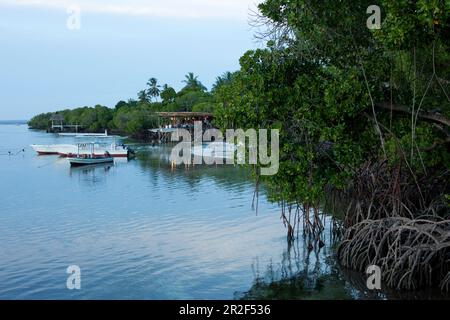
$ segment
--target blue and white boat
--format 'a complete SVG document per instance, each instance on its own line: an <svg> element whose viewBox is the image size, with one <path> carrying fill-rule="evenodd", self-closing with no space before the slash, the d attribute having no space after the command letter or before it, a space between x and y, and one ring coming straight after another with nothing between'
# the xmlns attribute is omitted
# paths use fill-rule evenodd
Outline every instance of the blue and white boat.
<svg viewBox="0 0 450 320"><path fill-rule="evenodd" d="M114 159L109 152L106 151L104 154L100 155L97 153L95 153L95 143L88 144L91 148L91 152L88 154L84 153L80 153L80 149L81 145L78 143L78 151L76 155L71 155L67 158L71 166L82 166L99 164L114 163ZM83 144L84 147L87 144Z"/></svg>

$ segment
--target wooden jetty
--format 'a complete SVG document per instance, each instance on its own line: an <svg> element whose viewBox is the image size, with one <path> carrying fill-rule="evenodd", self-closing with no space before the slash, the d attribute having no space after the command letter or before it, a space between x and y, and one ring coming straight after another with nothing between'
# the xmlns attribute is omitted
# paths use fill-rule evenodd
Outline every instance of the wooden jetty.
<svg viewBox="0 0 450 320"><path fill-rule="evenodd" d="M70 124L66 124L64 123L65 119L63 115L56 113L50 118L51 122L51 128L47 131L54 132L58 132L75 131L77 134L79 129L84 128L84 126L82 125L74 124L76 125Z"/></svg>

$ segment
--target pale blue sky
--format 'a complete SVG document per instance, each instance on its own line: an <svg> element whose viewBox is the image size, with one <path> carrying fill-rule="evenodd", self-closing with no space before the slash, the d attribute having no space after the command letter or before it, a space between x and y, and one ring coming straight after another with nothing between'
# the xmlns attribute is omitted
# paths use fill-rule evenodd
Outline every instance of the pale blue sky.
<svg viewBox="0 0 450 320"><path fill-rule="evenodd" d="M248 10L254 8L257 0L180 0L116 1L96 0L92 1L20 0L0 0L0 119L28 119L38 113L87 105L92 106L98 103L113 107L117 101L136 97L137 92L144 88L149 77L156 77L161 84L167 83L181 89L184 74L192 71L199 75L201 81L209 88L216 77L226 71L233 71L239 68L239 59L245 51L260 46L253 38L254 31L248 24ZM69 30L66 25L68 17L67 8L75 3L81 9L81 30Z"/></svg>

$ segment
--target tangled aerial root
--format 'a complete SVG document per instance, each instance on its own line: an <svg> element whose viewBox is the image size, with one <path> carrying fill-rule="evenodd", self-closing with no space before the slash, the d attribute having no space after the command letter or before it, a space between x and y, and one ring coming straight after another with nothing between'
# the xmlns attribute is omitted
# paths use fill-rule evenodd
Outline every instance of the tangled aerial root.
<svg viewBox="0 0 450 320"><path fill-rule="evenodd" d="M347 196L349 199L349 204L344 221L345 227L351 227L365 220L378 220L391 217L405 217L413 219L419 216L427 215L434 216L444 216L449 214L449 210L448 205L442 196L449 192L450 171L446 171L442 173L426 176L416 177L409 169L405 169L400 166L390 168L386 160L381 162L373 163L369 162L362 166L355 175L351 190Z"/></svg>
<svg viewBox="0 0 450 320"><path fill-rule="evenodd" d="M449 291L450 287L450 220L441 219L434 216L414 219L398 217L393 217L377 220L365 220L347 229L343 240L338 249L338 256L343 266L365 272L367 267L375 264L381 268L383 280L391 288L414 290L423 287L439 286L444 291Z"/></svg>

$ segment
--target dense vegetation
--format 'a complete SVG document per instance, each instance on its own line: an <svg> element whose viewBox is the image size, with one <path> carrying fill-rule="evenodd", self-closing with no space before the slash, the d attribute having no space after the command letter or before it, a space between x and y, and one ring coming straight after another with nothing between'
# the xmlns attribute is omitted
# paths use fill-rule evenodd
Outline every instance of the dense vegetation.
<svg viewBox="0 0 450 320"><path fill-rule="evenodd" d="M137 96L137 100L131 99L127 101L119 101L114 108L98 105L94 107L83 107L79 108L62 110L56 113L63 116L66 124L75 124L83 126L83 129L90 132L103 132L106 128L114 132L127 134L136 137L143 137L148 129L154 128L158 126L158 120L154 112L165 111L165 112L182 111L207 112L214 112L218 105L217 99L213 93L227 81L228 74L217 78L217 81L213 88L212 92L208 92L206 88L193 73L189 73L184 80L185 86L178 92L173 88L166 84L162 86L158 85L157 79L151 78L147 84L147 89L139 91ZM46 129L50 126L51 118L55 113L45 113L33 117L29 122L29 127L37 129Z"/></svg>
<svg viewBox="0 0 450 320"><path fill-rule="evenodd" d="M259 6L260 12L253 22L261 31L259 36L267 42L267 48L247 52L240 60L241 68L227 85L221 87L217 94L222 103L216 111L216 121L221 127L280 128L280 170L277 176L266 178L273 200L281 202L283 209L282 215L290 239L296 236L295 231L302 228L312 241L320 239L320 233L324 228L319 209L325 198L331 198L334 207L336 198L348 205L346 217L336 222L338 229L348 230L343 239L342 261L347 266L364 271L368 264L383 265L384 279L392 286L410 288L436 284L448 289L450 285L450 242L448 238L448 224L439 221L450 216L449 204L450 132L450 0L378 1L382 16L381 29L371 30L367 27L367 10L373 1L349 1L266 0ZM427 216L425 221L415 219Z"/></svg>
<svg viewBox="0 0 450 320"><path fill-rule="evenodd" d="M450 156L448 151L450 115L450 40L450 2L440 1L381 1L383 22L381 30L371 31L366 26L368 1L321 2L268 0L259 6L261 14L256 21L267 28L263 36L269 39L267 48L248 52L241 58L241 70L234 74L230 83L216 92L222 103L217 110L217 122L222 127L281 128L281 173L269 180L276 189L273 196L278 200L315 202L320 200L329 186L342 190L347 189L349 180L368 162L388 161L390 168L399 165L417 177L446 173L449 166Z"/></svg>

